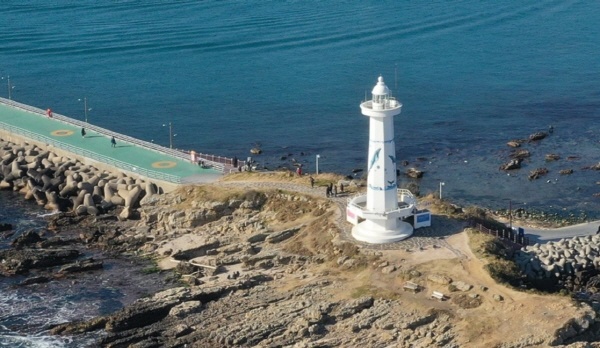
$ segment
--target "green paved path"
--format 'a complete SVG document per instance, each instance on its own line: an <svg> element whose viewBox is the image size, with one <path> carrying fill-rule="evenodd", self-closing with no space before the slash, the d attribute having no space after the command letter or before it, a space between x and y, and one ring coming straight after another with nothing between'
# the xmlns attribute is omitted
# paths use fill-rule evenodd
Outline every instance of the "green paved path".
<svg viewBox="0 0 600 348"><path fill-rule="evenodd" d="M177 183L191 183L212 181L222 174L219 170L207 168L202 168L189 160L187 155L152 144L153 149L144 146L144 142L97 127L90 125L85 128L86 136L82 138L81 131L82 127L85 123L59 115L50 118L43 114L41 110L30 107L31 111L4 104L5 100L0 100L0 127L33 140L44 141L64 150L104 163L151 178ZM113 134L116 139L116 147L112 147L110 139ZM182 155L176 157L173 153Z"/></svg>

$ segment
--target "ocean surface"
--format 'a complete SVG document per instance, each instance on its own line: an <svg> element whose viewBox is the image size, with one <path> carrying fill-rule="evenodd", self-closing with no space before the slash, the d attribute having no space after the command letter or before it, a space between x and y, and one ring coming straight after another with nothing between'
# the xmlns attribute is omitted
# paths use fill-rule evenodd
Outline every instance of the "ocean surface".
<svg viewBox="0 0 600 348"><path fill-rule="evenodd" d="M359 104L369 94L380 74L404 107L395 121L397 157L426 172L418 183L421 193L437 192L443 181L443 197L458 203L507 208L509 198L514 207L530 207L600 219L600 184L600 172L581 169L600 162L600 37L597 33L600 2L563 0L453 1L215 1L59 1L26 0L0 2L0 77L0 95L21 102L83 120L84 114L83 98L87 98L89 123L164 145L169 145L169 121L173 126L175 148L240 158L248 157L250 148L259 145L264 153L253 158L268 168L290 165L292 158L304 164L307 172L314 172L316 154L320 155L319 170L348 174L367 165L368 119L360 114ZM497 168L509 160L508 140L525 138L537 131L546 131L552 124L555 133L540 142L523 145L533 153L520 170L508 174ZM528 171L546 166L551 172L541 179L529 181ZM561 155L561 160L546 163L544 158L549 152ZM560 176L560 169L574 169L572 176Z"/></svg>

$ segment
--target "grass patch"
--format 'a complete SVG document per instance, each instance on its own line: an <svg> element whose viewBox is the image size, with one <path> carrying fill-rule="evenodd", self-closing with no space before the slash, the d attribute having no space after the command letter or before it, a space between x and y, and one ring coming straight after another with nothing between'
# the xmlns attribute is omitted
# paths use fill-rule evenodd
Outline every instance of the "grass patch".
<svg viewBox="0 0 600 348"><path fill-rule="evenodd" d="M523 279L523 274L512 259L512 250L503 244L496 238L490 235L482 233L473 229L467 229L467 233L469 237L469 245L472 251L481 259L485 260L487 263L484 268L496 282L512 286L517 286L519 282Z"/></svg>
<svg viewBox="0 0 600 348"><path fill-rule="evenodd" d="M383 289L369 285L363 285L353 289L352 293L350 294L351 298L355 299L368 296L375 298L391 300L395 300L401 298L396 292L389 290Z"/></svg>
<svg viewBox="0 0 600 348"><path fill-rule="evenodd" d="M227 202L231 200L240 200L256 202L259 206L266 201L266 194L256 190L247 190L236 188L226 188L211 186L185 186L168 194L175 198L170 201L177 202L174 206L175 208L186 209L191 207L199 202Z"/></svg>

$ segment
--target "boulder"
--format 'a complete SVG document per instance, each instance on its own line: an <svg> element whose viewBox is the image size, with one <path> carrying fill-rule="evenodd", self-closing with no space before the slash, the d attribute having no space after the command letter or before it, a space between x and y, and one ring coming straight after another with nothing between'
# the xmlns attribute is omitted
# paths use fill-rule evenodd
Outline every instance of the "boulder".
<svg viewBox="0 0 600 348"><path fill-rule="evenodd" d="M524 159L530 157L531 155L529 151L525 149L522 149L511 153L510 157L517 159Z"/></svg>
<svg viewBox="0 0 600 348"><path fill-rule="evenodd" d="M521 142L523 141L517 140L512 140L508 142L507 143L508 146L513 148L517 148L521 146Z"/></svg>
<svg viewBox="0 0 600 348"><path fill-rule="evenodd" d="M547 174L549 172L547 168L538 168L532 171L531 171L528 177L531 180L537 179L542 176Z"/></svg>
<svg viewBox="0 0 600 348"><path fill-rule="evenodd" d="M300 229L300 227L289 229L283 231L277 232L270 234L266 237L265 241L269 243L277 243L287 239L291 237L297 233Z"/></svg>
<svg viewBox="0 0 600 348"><path fill-rule="evenodd" d="M452 284L452 279L450 277L442 275L436 274L432 274L428 275L427 279L435 283L443 285L449 285L451 282Z"/></svg>
<svg viewBox="0 0 600 348"><path fill-rule="evenodd" d="M508 162L500 166L499 170L511 170L520 169L522 160L520 159L513 159Z"/></svg>
<svg viewBox="0 0 600 348"><path fill-rule="evenodd" d="M544 132L538 132L531 134L529 137L529 141L538 141L543 139L548 136L548 133Z"/></svg>
<svg viewBox="0 0 600 348"><path fill-rule="evenodd" d="M454 281L451 283L457 290L465 292L470 290L474 287L473 286L462 281Z"/></svg>
<svg viewBox="0 0 600 348"><path fill-rule="evenodd" d="M405 173L408 177L415 178L422 178L422 177L424 174L424 172L419 170L415 168L408 168Z"/></svg>

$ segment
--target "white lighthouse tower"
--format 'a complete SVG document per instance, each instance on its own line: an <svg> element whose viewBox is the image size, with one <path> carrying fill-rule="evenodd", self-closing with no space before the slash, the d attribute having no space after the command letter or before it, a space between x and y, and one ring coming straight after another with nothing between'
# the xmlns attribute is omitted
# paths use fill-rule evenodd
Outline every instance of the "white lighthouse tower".
<svg viewBox="0 0 600 348"><path fill-rule="evenodd" d="M390 96L390 92L381 75L372 91L372 99L360 104L362 114L370 118L369 126L368 185L366 195L357 196L349 202L347 209L347 220L355 225L352 230L352 236L358 240L370 243L385 243L399 241L412 235L413 227L402 219L412 215L416 200L410 191L397 188L396 173L396 157L394 135L394 116L400 114L402 104Z"/></svg>

